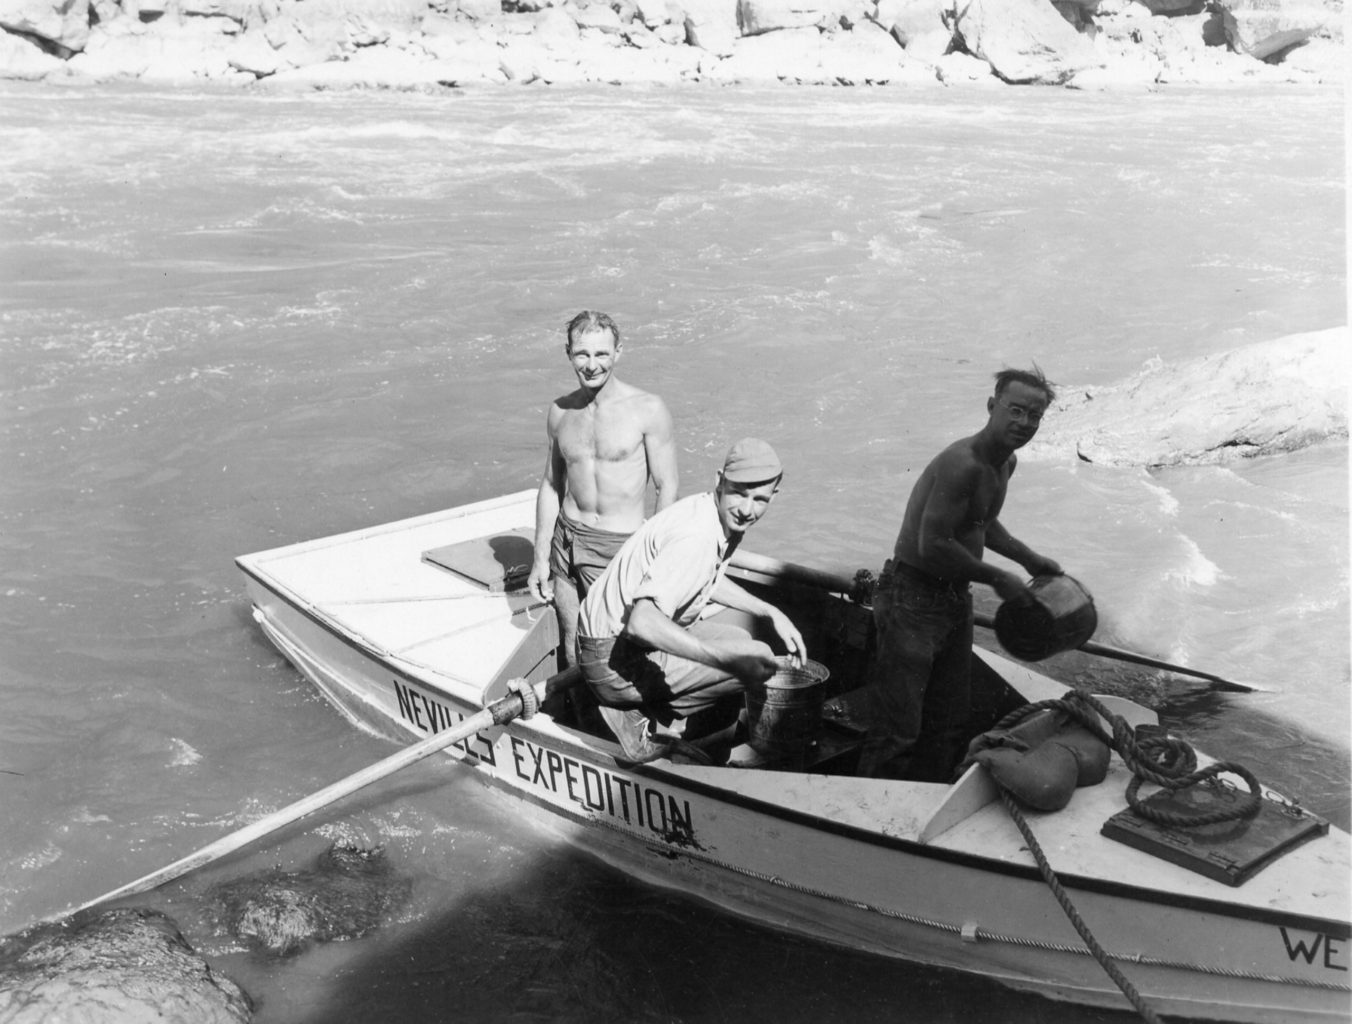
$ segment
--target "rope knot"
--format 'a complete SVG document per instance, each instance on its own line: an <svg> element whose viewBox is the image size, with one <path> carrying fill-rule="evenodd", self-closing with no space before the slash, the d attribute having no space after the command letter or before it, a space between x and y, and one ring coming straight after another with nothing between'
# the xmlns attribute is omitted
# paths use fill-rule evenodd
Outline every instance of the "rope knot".
<svg viewBox="0 0 1352 1024"><path fill-rule="evenodd" d="M853 578L853 585L848 595L849 599L855 604L867 606L871 606L877 583L875 576L870 570L862 568L857 570Z"/></svg>

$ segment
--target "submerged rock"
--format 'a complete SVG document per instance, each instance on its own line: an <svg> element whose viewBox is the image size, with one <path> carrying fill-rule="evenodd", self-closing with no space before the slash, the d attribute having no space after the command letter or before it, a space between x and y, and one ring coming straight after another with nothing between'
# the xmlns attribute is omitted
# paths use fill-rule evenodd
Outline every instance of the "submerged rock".
<svg viewBox="0 0 1352 1024"><path fill-rule="evenodd" d="M1346 327L1289 336L1171 365L1156 360L1124 383L1091 390L1063 388L1038 437L1024 450L1030 458L1076 456L1085 462L1149 467L1216 464L1256 456L1277 454L1348 436L1348 384L1352 370L1352 351Z"/></svg>
<svg viewBox="0 0 1352 1024"><path fill-rule="evenodd" d="M172 918L144 907L82 913L57 924L46 925L0 940L0 1021L4 1024L76 1024L143 1024L149 1020L167 1024L238 1024L252 1019L252 1004L246 993L226 977L216 974L183 938Z"/></svg>
<svg viewBox="0 0 1352 1024"><path fill-rule="evenodd" d="M320 855L314 868L292 873L279 868L214 886L207 895L215 904L218 921L232 935L256 948L280 956L295 954L316 942L356 938L371 932L406 900L411 884L394 873L381 847L370 850L335 845Z"/></svg>

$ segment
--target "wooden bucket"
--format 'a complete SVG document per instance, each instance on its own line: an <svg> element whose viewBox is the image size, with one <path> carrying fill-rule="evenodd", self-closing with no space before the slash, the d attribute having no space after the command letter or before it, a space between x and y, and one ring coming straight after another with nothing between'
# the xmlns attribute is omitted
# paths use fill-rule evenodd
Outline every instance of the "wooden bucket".
<svg viewBox="0 0 1352 1024"><path fill-rule="evenodd" d="M1031 602L1003 602L994 617L994 630L1001 645L1013 656L1025 661L1037 661L1059 652L1076 648L1090 639L1097 627L1097 617L1092 598L1077 580L1065 574L1035 577L1028 586L1035 599Z"/></svg>

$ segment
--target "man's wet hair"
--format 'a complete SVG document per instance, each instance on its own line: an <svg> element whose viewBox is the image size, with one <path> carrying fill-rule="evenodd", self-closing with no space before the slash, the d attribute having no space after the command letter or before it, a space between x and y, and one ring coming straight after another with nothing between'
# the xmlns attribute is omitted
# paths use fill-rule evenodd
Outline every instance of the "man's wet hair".
<svg viewBox="0 0 1352 1024"><path fill-rule="evenodd" d="M603 312L584 310L574 316L566 326L566 334L567 346L570 351L575 335L598 330L607 330L611 333L617 347L621 344L621 337L619 329L611 317Z"/></svg>
<svg viewBox="0 0 1352 1024"><path fill-rule="evenodd" d="M1055 390L1035 362L1031 370L1026 370L1006 368L994 374L995 388L994 393L997 397L1003 394L1009 385L1013 383L1019 383L1042 390L1046 396L1049 405L1055 400Z"/></svg>

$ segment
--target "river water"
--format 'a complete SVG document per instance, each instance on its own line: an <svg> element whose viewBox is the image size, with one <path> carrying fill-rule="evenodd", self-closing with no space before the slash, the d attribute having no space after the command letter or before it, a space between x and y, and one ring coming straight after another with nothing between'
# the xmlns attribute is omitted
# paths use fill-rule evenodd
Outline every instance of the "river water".
<svg viewBox="0 0 1352 1024"><path fill-rule="evenodd" d="M251 626L235 555L535 486L543 461L544 408L571 384L559 328L579 308L609 310L627 334L620 375L665 397L676 419L683 493L708 487L727 443L748 432L771 439L788 464L784 490L749 547L844 572L876 567L892 544L910 482L938 447L981 426L992 372L1036 361L1057 383L1109 386L1157 358L1168 364L1347 321L1343 99L1332 91L1211 91L1094 95L1055 90L492 88L445 95L208 93L1 85L0 508L0 934L112 889L392 752L329 709ZM258 1021L824 1021L1105 1021L983 983L791 940L629 881L534 832L452 763L409 768L316 822L140 899L174 913L191 941L259 998ZM1349 825L1348 470L1342 441L1221 468L1155 471L1040 458L1022 464L1003 517L1013 533L1058 560L1096 595L1102 641L1280 691L1236 696L1098 659L1047 663L1061 677L1133 687L1203 748L1241 762L1345 828ZM414 903L380 935L270 964L213 933L199 898L207 883L270 864L301 865L333 838L385 844L398 869L416 879Z"/></svg>

